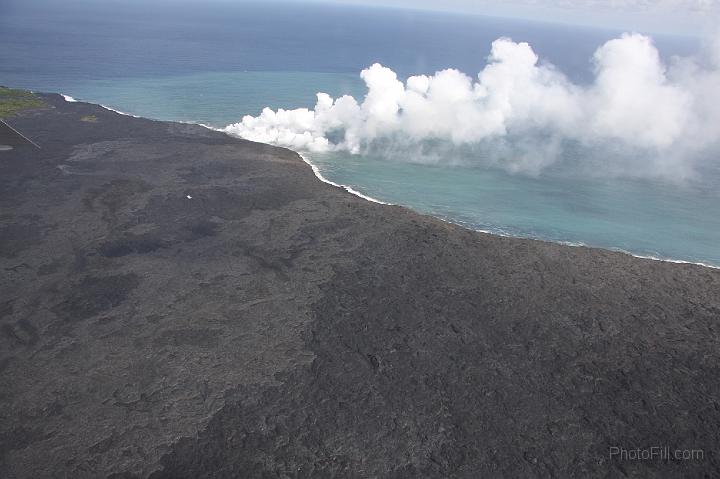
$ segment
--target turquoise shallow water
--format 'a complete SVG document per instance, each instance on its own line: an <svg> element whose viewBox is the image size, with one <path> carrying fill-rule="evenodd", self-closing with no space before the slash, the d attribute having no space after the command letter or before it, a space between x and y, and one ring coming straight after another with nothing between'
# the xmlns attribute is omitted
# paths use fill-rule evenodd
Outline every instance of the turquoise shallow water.
<svg viewBox="0 0 720 479"><path fill-rule="evenodd" d="M266 106L274 109L283 108L312 108L316 100L315 94L320 90L336 96L347 94L358 96L364 94L365 87L357 75L338 73L255 71L249 72L222 72L196 73L172 76L104 79L69 82L63 93L88 102L98 103L129 114L164 120L196 122L219 128L241 119L245 113L257 114Z"/></svg>
<svg viewBox="0 0 720 479"><path fill-rule="evenodd" d="M385 202L403 205L475 229L501 234L616 249L643 256L720 265L720 216L716 213L720 204L720 195L713 185L717 184L718 172L707 171L702 180L681 184L645 180L614 178L579 178L573 175L546 174L537 177L510 173L503 170L479 167L412 164L375 158L332 153L328 154L305 154L329 180L349 186L363 194Z"/></svg>
<svg viewBox="0 0 720 479"><path fill-rule="evenodd" d="M597 46L618 33L488 18L383 10L273 3L175 2L170 9L164 2L116 2L27 0L0 2L0 84L46 91L56 91L136 115L159 119L197 122L219 127L238 121L246 114L257 115L263 107L280 108L313 107L317 91L363 97L365 89L357 73L375 60L405 76L454 66L472 75L481 69L491 41L503 35L530 42L539 54L580 83L591 75L588 60ZM445 150L439 165L411 163L412 155L395 154L392 160L373 155L360 156L341 153L307 155L327 178L380 200L413 208L472 228L505 234L619 249L635 254L720 265L720 171L710 169L700 172L695 179L679 184L660 181L605 177L561 169L544 170L539 176L509 173L501 169L478 166L466 152ZM687 39L658 38L657 43L664 55L691 53L697 44Z"/></svg>

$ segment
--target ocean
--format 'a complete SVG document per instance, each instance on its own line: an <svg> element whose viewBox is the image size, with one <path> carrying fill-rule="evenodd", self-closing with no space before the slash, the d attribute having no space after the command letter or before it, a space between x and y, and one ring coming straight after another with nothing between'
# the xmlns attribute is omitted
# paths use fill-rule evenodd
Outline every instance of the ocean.
<svg viewBox="0 0 720 479"><path fill-rule="evenodd" d="M552 63L579 86L593 79L591 59L596 48L622 32L468 15L305 3L172 0L95 2L87 0L62 2L5 0L0 5L0 85L62 93L80 100L99 103L126 113L157 119L196 122L219 128L240 121L244 115L258 115L265 106L273 109L313 108L318 91L334 96L350 95L361 101L367 90L358 72L377 61L394 70L401 79L454 67L474 77L485 66L492 41L503 36L530 43L543 62ZM574 158L589 154L587 150L567 148L562 162L536 172L513 171L473 159L488 153L480 148L439 148L431 161L409 148L386 152L377 147L354 155L346 151L301 152L327 179L384 202L403 205L473 229L500 234L622 250L637 255L720 266L720 169L710 162L684 181L641 175L600 174L568 166ZM699 39L652 35L665 62L675 55L688 56L698 49Z"/></svg>

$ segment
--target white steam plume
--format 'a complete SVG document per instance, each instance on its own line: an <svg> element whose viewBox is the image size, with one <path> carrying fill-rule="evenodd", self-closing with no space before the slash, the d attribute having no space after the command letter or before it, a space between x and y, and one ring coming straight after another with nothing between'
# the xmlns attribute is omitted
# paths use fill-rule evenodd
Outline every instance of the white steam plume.
<svg viewBox="0 0 720 479"><path fill-rule="evenodd" d="M336 99L319 92L314 110L304 109L273 111L266 107L258 117L246 116L240 122L226 127L227 132L247 139L310 151L346 150L358 154L380 140L409 144L440 140L463 146L487 143L506 153L498 160L511 170L536 171L560 156L565 142L594 147L605 145L615 152L621 151L620 161L644 161L643 167L652 166L656 174L679 175L720 143L720 35L704 57L677 58L666 67L649 37L637 34L625 34L604 44L594 53L595 79L590 85L575 85L551 65L540 63L530 45L503 38L494 41L487 64L474 80L457 70L447 69L430 76L412 76L403 83L392 70L377 63L362 71L361 76L369 90L361 104L348 95Z"/></svg>

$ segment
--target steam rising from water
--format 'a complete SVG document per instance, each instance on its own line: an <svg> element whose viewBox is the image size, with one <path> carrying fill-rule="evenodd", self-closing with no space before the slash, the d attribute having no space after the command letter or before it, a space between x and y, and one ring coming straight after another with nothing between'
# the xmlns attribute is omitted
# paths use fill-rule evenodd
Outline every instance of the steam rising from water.
<svg viewBox="0 0 720 479"><path fill-rule="evenodd" d="M448 148L465 150L463 157L501 165L508 170L535 173L573 152L589 164L621 174L687 177L699 162L716 160L720 134L720 36L703 55L675 59L664 65L650 38L637 34L625 34L598 47L593 58L595 77L591 85L575 85L552 65L540 62L530 45L503 38L494 41L486 67L474 79L453 68L428 75L411 76L403 83L392 70L376 63L360 73L369 91L361 103L349 95L334 99L324 93L318 93L315 109L273 110L265 108L259 116L245 116L241 122L227 126L225 131L248 139L313 152L344 150L354 153L402 151L417 160L431 162L453 161Z"/></svg>

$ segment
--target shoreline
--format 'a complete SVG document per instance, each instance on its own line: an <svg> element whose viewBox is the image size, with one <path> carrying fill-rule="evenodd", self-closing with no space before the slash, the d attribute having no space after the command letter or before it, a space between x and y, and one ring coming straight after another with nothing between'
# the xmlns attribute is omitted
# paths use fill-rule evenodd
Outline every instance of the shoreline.
<svg viewBox="0 0 720 479"><path fill-rule="evenodd" d="M720 269L720 266L701 262L639 254L619 248L610 247L594 246L584 242L576 242L557 240L552 240L535 237L505 234L495 231L473 228L452 220L428 214L434 218L461 227L470 231L501 237L518 238L580 248L598 249L620 253L636 258L675 264L690 264L712 269ZM308 157L301 152L290 150L297 154L312 170L316 177L322 182L344 190L353 195L370 202L378 204L404 207L414 211L410 206L398 205L380 200L364 194L347 185L339 184L328 179L323 175L318 166L313 163ZM154 121L170 121L176 123L198 125L213 131L220 132L232 137L238 138L228 133L222 128L213 127L199 122L168 120L157 120L126 113L105 105L97 104L99 106L115 113L135 118L142 118ZM68 95L60 94L67 102L83 102Z"/></svg>

